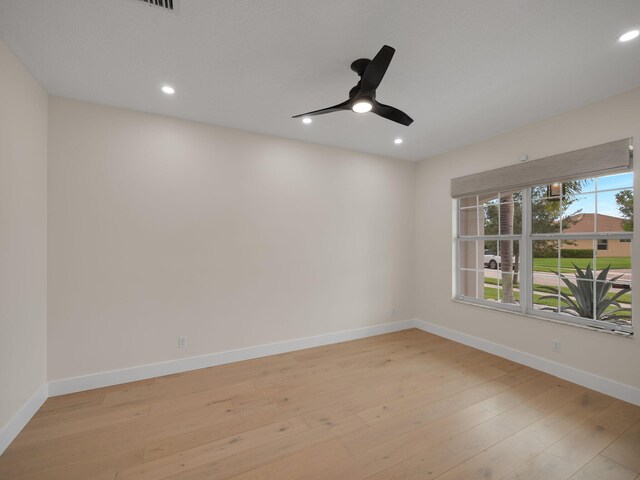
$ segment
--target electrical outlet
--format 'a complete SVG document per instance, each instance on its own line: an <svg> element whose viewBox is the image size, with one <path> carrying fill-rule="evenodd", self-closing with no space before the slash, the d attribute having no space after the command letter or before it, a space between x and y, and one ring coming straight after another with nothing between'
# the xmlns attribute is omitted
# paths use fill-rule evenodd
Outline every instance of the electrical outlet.
<svg viewBox="0 0 640 480"><path fill-rule="evenodd" d="M178 339L178 348L186 348L187 344L187 337L185 336L179 336Z"/></svg>
<svg viewBox="0 0 640 480"><path fill-rule="evenodd" d="M559 339L553 339L552 342L552 348L553 352L558 352L558 354L561 350L561 343Z"/></svg>

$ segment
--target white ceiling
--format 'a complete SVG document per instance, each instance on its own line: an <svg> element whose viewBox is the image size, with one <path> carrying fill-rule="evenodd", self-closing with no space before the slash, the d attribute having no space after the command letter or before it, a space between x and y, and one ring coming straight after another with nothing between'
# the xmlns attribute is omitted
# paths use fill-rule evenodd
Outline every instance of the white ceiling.
<svg viewBox="0 0 640 480"><path fill-rule="evenodd" d="M177 0L178 11L172 14L131 0L0 0L0 35L51 94L319 143L417 161L594 101L640 85L640 39L622 45L617 42L618 35L640 25L640 0ZM315 117L312 125L304 125L290 116L342 102L359 78L348 68L354 59L374 56L384 43L396 47L396 55L377 93L380 101L402 109L416 120L407 128L376 116L341 112ZM177 94L170 98L159 91L164 82L175 86ZM393 145L396 136L404 137L404 145Z"/></svg>

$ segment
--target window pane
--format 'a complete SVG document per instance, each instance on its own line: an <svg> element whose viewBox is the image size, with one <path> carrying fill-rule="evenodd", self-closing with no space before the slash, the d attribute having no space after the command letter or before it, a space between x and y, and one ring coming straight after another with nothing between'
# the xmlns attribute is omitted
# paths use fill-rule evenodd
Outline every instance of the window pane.
<svg viewBox="0 0 640 480"><path fill-rule="evenodd" d="M477 270L477 242L473 240L471 241L461 240L459 243L459 267L465 269L472 269Z"/></svg>
<svg viewBox="0 0 640 480"><path fill-rule="evenodd" d="M532 187L532 200L538 200L547 197L548 185L540 185L542 186L538 186Z"/></svg>
<svg viewBox="0 0 640 480"><path fill-rule="evenodd" d="M631 308L632 304L632 300L630 283L628 283L622 279L616 280L610 277L608 281L596 281L596 298L603 299L596 304L597 314L596 319L611 322L621 325L631 325L632 315Z"/></svg>
<svg viewBox="0 0 640 480"><path fill-rule="evenodd" d="M610 239L608 252L597 251L596 264L596 299L601 299L596 305L596 318L622 325L631 325L631 297L632 281L631 258L631 243Z"/></svg>
<svg viewBox="0 0 640 480"><path fill-rule="evenodd" d="M633 231L633 194L632 190L616 190L618 191L599 192L597 195L597 232L628 232Z"/></svg>
<svg viewBox="0 0 640 480"><path fill-rule="evenodd" d="M559 268L558 251L558 240L534 240L532 243L533 269L533 273L548 274L557 272Z"/></svg>
<svg viewBox="0 0 640 480"><path fill-rule="evenodd" d="M591 193L595 192L596 188L596 182L594 178L591 178L587 179L579 180L578 182L580 189L580 193Z"/></svg>
<svg viewBox="0 0 640 480"><path fill-rule="evenodd" d="M488 193L479 195L478 198L478 204L481 205L485 205L495 203L498 201L498 193L496 192L491 192L493 193Z"/></svg>
<svg viewBox="0 0 640 480"><path fill-rule="evenodd" d="M484 269L481 270L477 272L478 286L478 299L481 300L485 300L484 277Z"/></svg>
<svg viewBox="0 0 640 480"><path fill-rule="evenodd" d="M499 283L500 279L499 275L499 271L497 267L497 263L494 259L495 267L490 266L487 260L486 262L487 257L485 253L485 266L483 278L485 299L495 301L499 301L498 294ZM491 258L495 258L496 250L494 250Z"/></svg>
<svg viewBox="0 0 640 480"><path fill-rule="evenodd" d="M533 303L534 309L557 311L559 303L558 290L560 279L557 273L559 271L558 240L532 241L532 287Z"/></svg>
<svg viewBox="0 0 640 480"><path fill-rule="evenodd" d="M483 207L484 217L484 231L480 233L483 235L499 235L499 210L498 203L497 199L491 202L485 203Z"/></svg>
<svg viewBox="0 0 640 480"><path fill-rule="evenodd" d="M499 231L500 235L517 235L521 234L521 230L522 218L521 213L522 211L520 202L513 202L514 196L511 194L506 196L502 196L498 205L499 215Z"/></svg>
<svg viewBox="0 0 640 480"><path fill-rule="evenodd" d="M459 273L460 291L460 295L473 298L477 298L477 272L468 270L460 270Z"/></svg>
<svg viewBox="0 0 640 480"><path fill-rule="evenodd" d="M482 242L484 246L484 254L485 256L498 255L498 246L497 241L486 241ZM485 267L487 262L485 258Z"/></svg>
<svg viewBox="0 0 640 480"><path fill-rule="evenodd" d="M460 236L474 236L478 235L478 211L476 207L472 207L474 208L460 209Z"/></svg>
<svg viewBox="0 0 640 480"><path fill-rule="evenodd" d="M631 325L631 290L632 286L631 263L631 256L630 243L624 243L625 246L629 246L628 257L624 256L618 257L601 257L599 254L597 258L596 281L597 288L596 295L597 299L606 298L596 305L597 309L597 319L604 320L624 325Z"/></svg>
<svg viewBox="0 0 640 480"><path fill-rule="evenodd" d="M532 231L534 234L557 233L560 231L560 202L559 198L544 198L532 201Z"/></svg>
<svg viewBox="0 0 640 480"><path fill-rule="evenodd" d="M574 264L583 269L588 266L595 267L595 253L594 249L597 243L592 239L579 239L577 240L563 240L561 243L561 269L566 272L567 271L573 272L575 269Z"/></svg>
<svg viewBox="0 0 640 480"><path fill-rule="evenodd" d="M607 270L606 279L609 280L619 277L618 282L623 283L630 286L632 281L631 258L631 243L621 241L613 239L608 239L608 248L606 251L598 249L595 262L596 276L602 275L603 270ZM600 280L604 280L602 277Z"/></svg>
<svg viewBox="0 0 640 480"><path fill-rule="evenodd" d="M561 276L561 313L568 316L587 318L591 319L594 318L594 288L593 273L590 267L585 270L581 270L579 274L577 270L572 274L567 272Z"/></svg>
<svg viewBox="0 0 640 480"><path fill-rule="evenodd" d="M470 196L472 197L468 197L460 198L459 203L460 201L460 208L476 206L478 204L478 200L477 196Z"/></svg>
<svg viewBox="0 0 640 480"><path fill-rule="evenodd" d="M511 304L515 305L519 304L519 295L520 297L519 284L516 275L502 272L499 279L498 294L498 302L505 304Z"/></svg>
<svg viewBox="0 0 640 480"><path fill-rule="evenodd" d="M518 303L519 295L518 284L519 280L518 275L520 258L519 257L519 242L514 240L501 240L491 246L495 249L497 246L497 253L492 255L485 256L485 287L490 288L494 288L492 299L501 303L514 304Z"/></svg>
<svg viewBox="0 0 640 480"><path fill-rule="evenodd" d="M599 191L608 190L631 189L633 188L633 175L632 171L627 173L624 173L600 177L598 178L597 183L597 187Z"/></svg>
<svg viewBox="0 0 640 480"><path fill-rule="evenodd" d="M519 260L518 256L519 254L519 242L516 240L500 240L498 243L498 255L499 271L511 273L517 272Z"/></svg>
<svg viewBox="0 0 640 480"><path fill-rule="evenodd" d="M564 240L561 244L561 269L562 273L570 272L574 271L574 264L582 268L586 268L589 264L593 269L594 265L594 239L578 239L576 240Z"/></svg>
<svg viewBox="0 0 640 480"><path fill-rule="evenodd" d="M565 203L563 205L563 221L562 223L563 233L591 233L595 232L595 194L583 194L570 197L565 197Z"/></svg>
<svg viewBox="0 0 640 480"><path fill-rule="evenodd" d="M514 202L514 216L513 235L522 235L522 202Z"/></svg>
<svg viewBox="0 0 640 480"><path fill-rule="evenodd" d="M594 265L594 239L587 240L567 241L561 242L561 281L560 286L561 314L589 318L593 318L594 312L594 277L593 273Z"/></svg>

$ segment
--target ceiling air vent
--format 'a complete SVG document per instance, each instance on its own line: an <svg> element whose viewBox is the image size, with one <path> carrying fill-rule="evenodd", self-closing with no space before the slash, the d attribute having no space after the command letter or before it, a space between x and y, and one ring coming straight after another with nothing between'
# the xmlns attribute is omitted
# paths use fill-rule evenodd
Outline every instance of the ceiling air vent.
<svg viewBox="0 0 640 480"><path fill-rule="evenodd" d="M139 2L145 4L172 11L174 10L174 3L178 0L139 0Z"/></svg>

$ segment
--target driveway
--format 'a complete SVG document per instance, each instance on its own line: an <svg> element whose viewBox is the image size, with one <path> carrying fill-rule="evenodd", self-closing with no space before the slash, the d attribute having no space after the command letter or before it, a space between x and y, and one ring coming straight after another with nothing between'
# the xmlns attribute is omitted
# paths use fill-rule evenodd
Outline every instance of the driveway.
<svg viewBox="0 0 640 480"><path fill-rule="evenodd" d="M533 276L535 285L536 284L551 286L557 286L558 282L557 276L550 273L534 272ZM606 279L611 279L621 275L623 276L617 281L631 284L632 278L632 274L630 269L617 269L617 270L608 274ZM501 271L485 268L484 271L485 278L495 278L501 276ZM565 274L564 275L571 279L575 278L574 274ZM611 289L615 291L619 289Z"/></svg>

